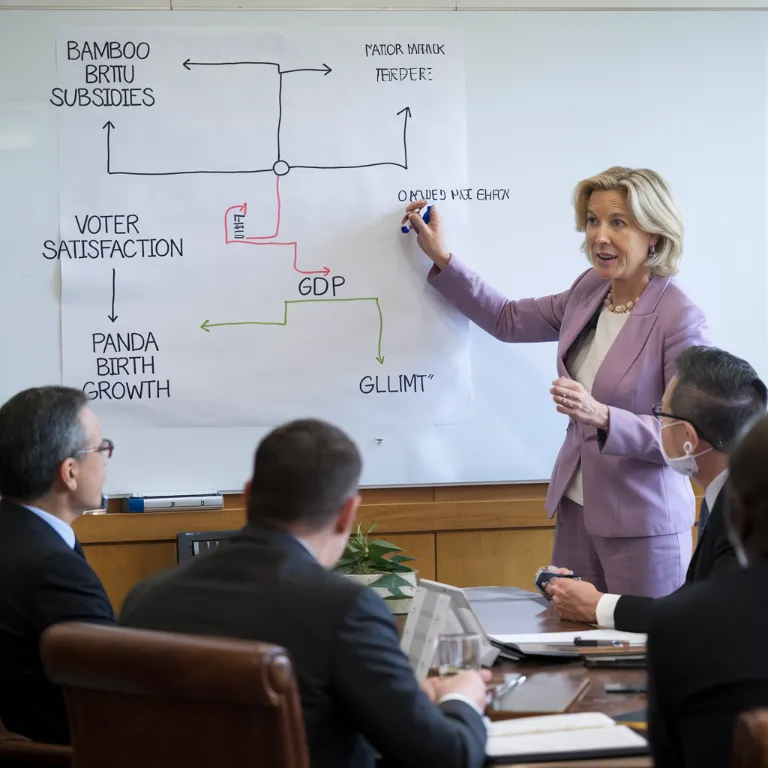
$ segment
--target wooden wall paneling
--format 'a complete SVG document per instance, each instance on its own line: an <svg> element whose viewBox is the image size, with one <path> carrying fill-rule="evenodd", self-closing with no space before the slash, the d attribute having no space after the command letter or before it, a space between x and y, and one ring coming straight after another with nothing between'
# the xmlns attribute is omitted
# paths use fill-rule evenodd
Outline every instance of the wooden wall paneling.
<svg viewBox="0 0 768 768"><path fill-rule="evenodd" d="M543 510L548 485L544 483L536 484L483 485L469 486L439 486L434 488L434 502L470 502L507 500L516 501L539 502Z"/></svg>
<svg viewBox="0 0 768 768"><path fill-rule="evenodd" d="M438 533L436 539L437 561L437 581L461 587L482 586L512 586L533 591L533 580L537 569L550 563L553 540L553 528L444 533Z"/></svg>
<svg viewBox="0 0 768 768"><path fill-rule="evenodd" d="M87 560L101 579L114 610L119 614L125 598L136 583L157 572L176 566L176 545L175 540L116 544L98 544L84 545L84 550Z"/></svg>
<svg viewBox="0 0 768 768"><path fill-rule="evenodd" d="M496 485L364 489L358 518L364 527L377 523L375 532L399 545L411 556L418 558L416 565L422 578L433 579L460 586L511 585L529 589L535 569L550 562L554 522L548 519L544 506L547 484ZM125 596L135 583L146 576L175 564L175 540L177 532L239 529L245 522L244 500L241 494L226 495L222 510L134 514L120 514L120 499L111 500L108 515L86 515L75 523L75 531L85 548L87 557L101 577L118 611ZM698 531L694 526L693 541L694 547ZM697 501L701 499L701 489L696 488Z"/></svg>
<svg viewBox="0 0 768 768"><path fill-rule="evenodd" d="M400 535L386 535L386 540L402 548L404 554L416 558L416 561L408 564L417 569L419 578L431 580L436 580L436 538L434 534L402 534Z"/></svg>

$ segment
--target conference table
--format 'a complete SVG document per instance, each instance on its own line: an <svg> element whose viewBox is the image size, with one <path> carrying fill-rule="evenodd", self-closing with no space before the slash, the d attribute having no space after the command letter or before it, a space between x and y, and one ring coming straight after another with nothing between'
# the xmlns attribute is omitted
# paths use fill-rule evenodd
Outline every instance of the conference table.
<svg viewBox="0 0 768 768"><path fill-rule="evenodd" d="M591 625L560 620L551 603L538 594L512 588L499 589L508 599L494 601L488 588L465 590L474 611L487 634L509 634L512 625L516 634L570 632L593 629ZM514 663L503 661L493 667L494 679L503 677L504 673L514 671L529 675L545 668L547 672L588 680L588 686L580 698L571 705L569 712L599 711L613 717L630 714L646 708L647 699L645 694L606 694L604 686L608 683L645 683L646 670L632 669L601 669L587 668L579 661L543 665L539 663ZM650 757L637 758L540 763L527 768L614 768L648 768L653 765Z"/></svg>

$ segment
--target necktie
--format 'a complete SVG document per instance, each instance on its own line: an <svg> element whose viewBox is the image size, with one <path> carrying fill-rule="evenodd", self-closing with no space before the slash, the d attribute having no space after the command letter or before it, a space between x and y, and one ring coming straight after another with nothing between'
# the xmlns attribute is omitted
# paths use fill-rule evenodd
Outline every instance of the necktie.
<svg viewBox="0 0 768 768"><path fill-rule="evenodd" d="M700 540L703 535L709 519L710 514L706 499L703 499L701 505L700 510L698 530L698 540Z"/></svg>
<svg viewBox="0 0 768 768"><path fill-rule="evenodd" d="M79 541L76 538L73 550L85 560L85 556L84 551Z"/></svg>

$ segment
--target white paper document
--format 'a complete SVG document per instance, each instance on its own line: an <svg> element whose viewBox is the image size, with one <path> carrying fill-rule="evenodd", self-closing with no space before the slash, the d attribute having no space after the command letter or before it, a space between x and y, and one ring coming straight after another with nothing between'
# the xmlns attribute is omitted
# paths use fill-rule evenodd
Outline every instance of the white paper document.
<svg viewBox="0 0 768 768"><path fill-rule="evenodd" d="M603 713L575 713L571 714L515 719L495 722L488 725L488 740L486 752L489 757L509 757L533 755L554 755L618 751L647 749L647 740L626 726L620 725Z"/></svg>
<svg viewBox="0 0 768 768"><path fill-rule="evenodd" d="M559 645L564 644L572 644L577 637L587 640L604 640L611 641L616 640L628 642L632 646L645 646L648 635L641 633L634 633L611 630L587 630L576 632L562 632L531 634L495 635L490 638L497 642L507 644L525 644L530 643Z"/></svg>
<svg viewBox="0 0 768 768"><path fill-rule="evenodd" d="M460 31L429 28L429 44L415 43L412 27L370 29L350 27L285 28L64 28L57 39L57 82L51 83L50 102L58 118L60 233L45 244L45 257L61 264L63 382L84 390L103 420L133 426L271 426L294 418L316 416L344 425L457 424L470 416L471 388L468 322L425 282L430 263L400 221L408 201L437 198L455 248L465 250L467 169L463 48Z"/></svg>

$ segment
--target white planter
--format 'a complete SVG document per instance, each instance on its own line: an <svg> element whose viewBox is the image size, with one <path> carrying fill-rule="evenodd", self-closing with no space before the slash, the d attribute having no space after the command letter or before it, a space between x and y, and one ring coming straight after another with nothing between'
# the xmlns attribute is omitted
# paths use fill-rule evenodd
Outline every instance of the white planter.
<svg viewBox="0 0 768 768"><path fill-rule="evenodd" d="M416 590L417 582L417 572L407 572L397 574L408 581L411 586L401 586L400 591L406 596L402 598L393 598L391 592L388 588L370 587L384 599L391 613L399 615L408 613ZM371 574L345 574L345 578L352 579L365 586L369 586L380 578L385 574L379 573L373 573Z"/></svg>

